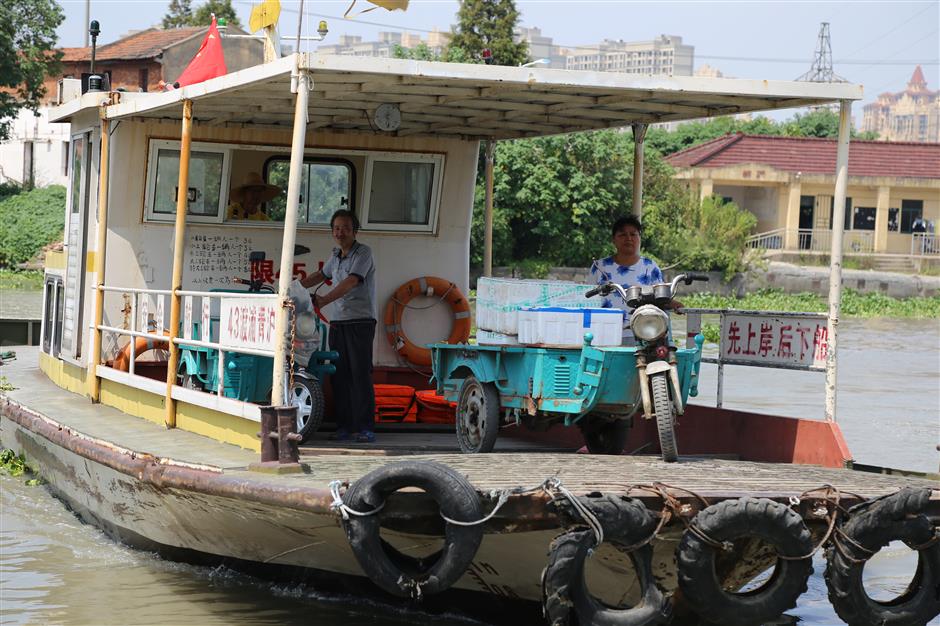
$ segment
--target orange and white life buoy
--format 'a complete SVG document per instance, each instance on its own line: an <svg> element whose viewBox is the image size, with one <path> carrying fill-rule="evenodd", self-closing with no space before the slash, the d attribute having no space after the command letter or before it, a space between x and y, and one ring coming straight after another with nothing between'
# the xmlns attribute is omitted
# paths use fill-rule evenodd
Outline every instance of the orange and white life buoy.
<svg viewBox="0 0 940 626"><path fill-rule="evenodd" d="M142 337L137 337L135 341L135 358L147 351L156 349L169 350L169 345L167 341L158 340ZM131 345L129 342L121 351L114 360L112 367L120 371L129 372L131 349ZM164 331L164 334L168 336L168 332Z"/></svg>
<svg viewBox="0 0 940 626"><path fill-rule="evenodd" d="M413 343L405 334L402 327L402 318L408 303L415 297L423 296L440 298L449 305L453 313L454 321L452 331L445 341L450 344L465 343L469 339L471 324L469 303L455 284L442 278L427 276L414 279L400 286L388 301L384 315L385 330L390 343L401 356L413 364L423 366L431 366L431 350Z"/></svg>

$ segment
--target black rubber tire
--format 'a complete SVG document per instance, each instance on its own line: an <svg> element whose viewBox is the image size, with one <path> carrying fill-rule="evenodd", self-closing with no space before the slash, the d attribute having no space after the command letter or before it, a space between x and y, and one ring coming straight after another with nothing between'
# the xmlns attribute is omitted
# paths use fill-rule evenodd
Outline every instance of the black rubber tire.
<svg viewBox="0 0 940 626"><path fill-rule="evenodd" d="M296 402L302 402L303 406L298 406L297 422L296 426L297 432L302 438L301 443L309 439L319 428L323 421L325 409L325 400L323 390L319 380L315 379L308 379L295 376L293 380L293 388L288 390L288 402L292 405Z"/></svg>
<svg viewBox="0 0 940 626"><path fill-rule="evenodd" d="M353 553L366 575L378 586L390 594L401 597L415 597L417 584L422 595L433 594L446 590L462 576L476 554L483 537L483 525L462 526L444 522L444 544L441 550L423 559L415 559L401 553L382 540L379 534L382 514L364 516L349 515L343 525ZM368 512L382 506L390 494L405 487L419 487L435 500L443 516L458 521L468 522L483 519L482 508L477 492L463 476L447 466L432 462L406 461L385 465L367 474L352 484L344 496L344 503L355 511Z"/></svg>
<svg viewBox="0 0 940 626"><path fill-rule="evenodd" d="M595 536L592 530L573 530L555 538L550 547L549 561L542 574L543 611L547 622L553 626L568 625L573 610L579 624L607 626L642 626L667 623L672 617L672 604L658 587L652 573L652 546L647 544L629 553L642 593L640 602L635 606L625 609L606 606L591 595L586 584L584 572L585 560L595 545ZM640 501L610 495L592 494L578 499L598 518L604 530L605 541L621 547L626 547L642 541L652 533L655 526L654 520ZM557 504L565 518L577 519L568 501L558 501Z"/></svg>
<svg viewBox="0 0 940 626"><path fill-rule="evenodd" d="M674 429L676 412L674 403L670 398L668 372L662 372L651 375L650 380L651 394L656 420L662 459L667 462L674 462L678 460L678 453Z"/></svg>
<svg viewBox="0 0 940 626"><path fill-rule="evenodd" d="M204 385L198 379L195 374L185 373L180 375L179 386L192 390L201 391L205 391Z"/></svg>
<svg viewBox="0 0 940 626"><path fill-rule="evenodd" d="M714 624L751 626L773 619L795 606L799 596L807 590L807 580L813 571L812 558L793 560L777 559L774 571L769 580L759 588L743 593L726 592L716 572L716 550L687 529L677 549L678 583L684 598L701 618ZM782 504L763 498L741 498L712 505L698 513L692 523L713 540L722 542L745 538L756 538L774 546L778 554L794 558L807 555L813 550L812 537L800 515Z"/></svg>
<svg viewBox="0 0 940 626"><path fill-rule="evenodd" d="M579 423L587 449L592 454L619 455L623 452L629 432L630 426L629 420L622 420L610 421L592 418L588 416Z"/></svg>
<svg viewBox="0 0 940 626"><path fill-rule="evenodd" d="M843 532L868 551L860 550L845 540L840 540L840 548L830 547L827 551L827 565L825 576L830 601L839 617L851 626L872 624L886 625L926 624L940 615L940 542L934 542L918 552L917 570L907 590L894 599L884 602L871 599L864 590L863 575L865 563L874 554L894 540L904 541L908 546L919 546L928 543L937 531L923 513L930 495L930 489L905 488L889 497L877 500L867 507L850 511L851 517L842 527Z"/></svg>
<svg viewBox="0 0 940 626"><path fill-rule="evenodd" d="M491 452L497 438L500 425L500 408L499 393L493 383L482 383L472 374L464 379L459 393L456 411L455 430L460 450L465 453L482 453Z"/></svg>

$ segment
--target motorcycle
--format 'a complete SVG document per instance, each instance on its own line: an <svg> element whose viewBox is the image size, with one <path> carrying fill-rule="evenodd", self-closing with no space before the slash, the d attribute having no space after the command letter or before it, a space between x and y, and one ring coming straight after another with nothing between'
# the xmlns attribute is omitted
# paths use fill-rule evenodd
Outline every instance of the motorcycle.
<svg viewBox="0 0 940 626"><path fill-rule="evenodd" d="M585 297L606 296L615 290L626 305L633 310L629 323L636 342L636 369L644 419L656 419L659 441L663 460L669 462L676 461L678 457L675 430L676 418L684 413L684 408L676 355L677 347L671 343L671 326L668 311L672 310L679 284L691 285L692 281L708 281L708 275L693 273L677 275L672 282L641 286L632 286L626 289L614 282L606 282L587 292Z"/></svg>

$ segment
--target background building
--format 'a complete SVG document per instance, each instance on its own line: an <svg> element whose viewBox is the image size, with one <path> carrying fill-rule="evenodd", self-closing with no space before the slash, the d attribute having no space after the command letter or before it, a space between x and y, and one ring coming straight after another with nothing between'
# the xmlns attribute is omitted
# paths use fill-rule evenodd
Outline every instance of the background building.
<svg viewBox="0 0 940 626"><path fill-rule="evenodd" d="M864 106L862 130L878 132L881 139L892 141L931 142L940 142L940 91L929 91L921 66L917 66L905 90L901 92L880 94L875 102Z"/></svg>
<svg viewBox="0 0 940 626"><path fill-rule="evenodd" d="M666 159L676 170L675 178L687 181L702 197L717 196L734 203L758 217L754 246L793 255L829 252L832 223L837 144L835 140L803 137L757 136L738 133L718 138L673 154ZM903 143L852 140L849 152L847 197L845 207L845 244L847 253L917 256L937 256L940 252L934 232L940 217L940 143ZM910 260L884 258L881 263L907 262L910 270ZM906 269L887 265L881 269Z"/></svg>
<svg viewBox="0 0 940 626"><path fill-rule="evenodd" d="M396 45L406 48L414 48L423 43L435 54L441 54L446 46L450 38L450 33L435 31L429 33L427 40L422 39L420 35L397 32L379 32L379 41L363 41L361 36L340 35L338 39L338 43L333 45L320 45L316 52L324 54L390 58L394 56L394 50Z"/></svg>
<svg viewBox="0 0 940 626"><path fill-rule="evenodd" d="M566 69L577 70L606 71L648 75L691 76L693 72L694 58L694 47L682 43L682 38L674 35L662 35L651 41L631 42L604 40L596 48L582 47L571 51L566 58Z"/></svg>

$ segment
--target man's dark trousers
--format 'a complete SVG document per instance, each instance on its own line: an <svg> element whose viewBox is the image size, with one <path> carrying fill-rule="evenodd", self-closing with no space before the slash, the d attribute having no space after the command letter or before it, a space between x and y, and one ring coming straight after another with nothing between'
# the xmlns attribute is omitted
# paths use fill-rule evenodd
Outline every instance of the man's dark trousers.
<svg viewBox="0 0 940 626"><path fill-rule="evenodd" d="M334 412L337 428L353 434L366 431L371 433L374 429L375 402L372 375L373 344L376 321L371 319L363 320L337 321L332 322L329 329L329 348L339 353L336 370L331 379L334 403Z"/></svg>

